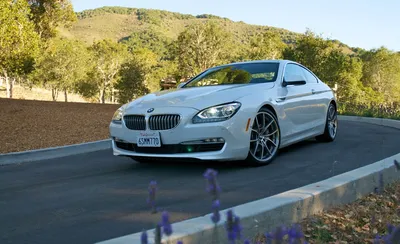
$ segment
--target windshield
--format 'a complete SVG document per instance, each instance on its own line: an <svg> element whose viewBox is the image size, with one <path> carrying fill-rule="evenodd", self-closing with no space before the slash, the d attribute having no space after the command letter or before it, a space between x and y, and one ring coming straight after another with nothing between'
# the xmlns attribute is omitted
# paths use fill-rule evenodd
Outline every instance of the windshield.
<svg viewBox="0 0 400 244"><path fill-rule="evenodd" d="M193 79L187 84L183 87L215 86L218 85L246 84L253 83L260 83L273 82L276 80L279 66L279 63L247 63L243 64L235 64L218 67L209 69Z"/></svg>

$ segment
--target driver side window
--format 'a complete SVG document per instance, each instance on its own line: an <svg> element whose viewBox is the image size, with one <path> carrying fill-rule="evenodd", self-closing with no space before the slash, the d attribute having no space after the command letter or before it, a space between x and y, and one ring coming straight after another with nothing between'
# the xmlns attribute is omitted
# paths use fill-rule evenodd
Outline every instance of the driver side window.
<svg viewBox="0 0 400 244"><path fill-rule="evenodd" d="M301 67L295 64L287 64L285 70L284 75L284 79L288 81L298 80L302 80L306 81L307 80Z"/></svg>

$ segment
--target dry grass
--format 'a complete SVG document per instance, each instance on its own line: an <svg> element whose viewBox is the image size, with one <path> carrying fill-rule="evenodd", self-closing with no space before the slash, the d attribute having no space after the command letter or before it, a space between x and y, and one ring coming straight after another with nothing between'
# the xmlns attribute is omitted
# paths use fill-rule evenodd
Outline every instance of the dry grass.
<svg viewBox="0 0 400 244"><path fill-rule="evenodd" d="M16 85L16 86L13 87L13 98L16 99L36 100L45 101L52 101L52 95L50 90L48 90L40 88L35 88L35 87L31 89ZM87 102L84 98L79 95L70 93L67 94L68 100L70 102L76 102L87 103ZM6 89L4 86L0 86L0 98L6 98ZM65 93L60 92L58 96L57 101L65 101L64 94Z"/></svg>
<svg viewBox="0 0 400 244"><path fill-rule="evenodd" d="M386 187L382 194L372 193L361 199L350 204L338 207L332 208L322 213L303 220L300 224L305 236L305 240L311 244L319 244L366 243L373 243L374 239L377 235L386 235L388 230L388 224L398 226L400 222L400 203L399 199L400 193L400 184L397 182ZM267 243L263 233L256 237L257 243Z"/></svg>
<svg viewBox="0 0 400 244"><path fill-rule="evenodd" d="M87 142L105 139L109 137L108 126L113 114L120 105L112 104L67 103L63 102L35 101L12 99L6 99L0 98L0 110L1 114L0 119L0 153L7 153L58 146Z"/></svg>

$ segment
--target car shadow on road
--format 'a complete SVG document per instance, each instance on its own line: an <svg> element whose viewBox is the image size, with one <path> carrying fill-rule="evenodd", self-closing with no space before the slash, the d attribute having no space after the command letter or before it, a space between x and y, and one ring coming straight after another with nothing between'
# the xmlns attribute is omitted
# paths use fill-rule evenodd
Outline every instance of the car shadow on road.
<svg viewBox="0 0 400 244"><path fill-rule="evenodd" d="M239 170L250 166L244 161L223 161L225 162L217 161L208 161L185 159L158 159L156 160L144 160L140 163L136 162L132 165L132 169L136 169L155 168L170 171L175 171L181 169L190 169L195 170L211 168L218 170ZM312 146L320 143L313 139L308 140L299 142L279 150L277 157L281 156L280 155L298 151L303 149L303 148ZM271 162L272 165L275 161Z"/></svg>

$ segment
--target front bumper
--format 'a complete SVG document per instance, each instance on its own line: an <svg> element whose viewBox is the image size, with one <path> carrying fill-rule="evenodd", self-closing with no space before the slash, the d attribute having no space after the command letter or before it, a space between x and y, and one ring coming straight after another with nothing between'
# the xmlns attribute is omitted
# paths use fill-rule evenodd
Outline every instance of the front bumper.
<svg viewBox="0 0 400 244"><path fill-rule="evenodd" d="M249 118L239 110L232 118L226 121L214 123L192 124L192 118L200 111L190 108L170 108L156 109L161 111L157 114L173 114L180 113L181 120L177 127L169 130L152 131L147 128L141 131L131 130L127 128L124 121L120 124L111 123L109 127L112 141L113 154L117 156L122 156L158 158L179 158L226 161L227 160L243 160L248 156L250 131L245 131ZM162 146L158 148L145 148L137 146L137 138L141 132L159 132ZM135 111L135 114L142 114L146 116L146 123L150 115L145 113L145 111ZM199 140L205 140L211 138L215 138L215 142L200 143Z"/></svg>

